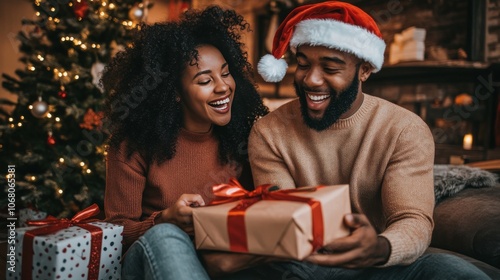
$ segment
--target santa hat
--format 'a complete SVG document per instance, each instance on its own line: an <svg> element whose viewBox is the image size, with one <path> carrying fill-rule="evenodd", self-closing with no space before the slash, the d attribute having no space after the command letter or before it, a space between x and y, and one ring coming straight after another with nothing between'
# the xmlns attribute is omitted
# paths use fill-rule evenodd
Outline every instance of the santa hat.
<svg viewBox="0 0 500 280"><path fill-rule="evenodd" d="M384 59L385 44L378 26L372 17L359 8L347 3L335 1L330 1L306 5L295 8L284 20L280 25L274 37L272 55L268 54L262 57L257 66L259 74L268 82L280 82L285 75L288 66L282 57L289 47L294 54L298 45L305 44L315 46L322 46L350 53L370 63L374 68L373 72L377 72L382 66Z"/></svg>

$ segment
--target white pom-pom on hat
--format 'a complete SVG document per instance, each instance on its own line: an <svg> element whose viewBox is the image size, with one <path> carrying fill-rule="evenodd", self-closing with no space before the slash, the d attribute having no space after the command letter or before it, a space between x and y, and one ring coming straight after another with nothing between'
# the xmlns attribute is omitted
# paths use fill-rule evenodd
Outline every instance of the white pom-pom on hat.
<svg viewBox="0 0 500 280"><path fill-rule="evenodd" d="M262 57L259 62L257 66L258 73L262 76L265 81L270 82L277 82L281 81L284 77L286 73L288 66L284 59L276 59L272 54L267 54Z"/></svg>

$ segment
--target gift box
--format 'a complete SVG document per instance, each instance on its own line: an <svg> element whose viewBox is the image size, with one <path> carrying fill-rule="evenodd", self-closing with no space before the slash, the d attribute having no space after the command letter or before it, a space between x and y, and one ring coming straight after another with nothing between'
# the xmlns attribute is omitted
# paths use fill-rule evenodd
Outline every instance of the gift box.
<svg viewBox="0 0 500 280"><path fill-rule="evenodd" d="M345 214L351 213L349 190L349 185L320 186L287 190L270 191L270 186L258 186L254 192L246 192L239 184L232 181L231 183L214 186L214 192L219 199L214 205L193 208L193 218L196 248L203 249L229 251L283 257L301 260L316 250L336 239L348 235L349 231L342 222ZM227 194L221 198L222 191Z"/></svg>
<svg viewBox="0 0 500 280"><path fill-rule="evenodd" d="M408 41L410 42L405 43L399 54L399 61L422 61L424 60L425 50L425 46L424 42L412 41Z"/></svg>
<svg viewBox="0 0 500 280"><path fill-rule="evenodd" d="M19 209L19 227L25 227L27 226L26 222L30 220L41 220L46 218L47 217L47 213L42 211L40 211L30 208Z"/></svg>
<svg viewBox="0 0 500 280"><path fill-rule="evenodd" d="M410 27L401 32L401 37L402 35L401 41L412 41L423 42L425 41L426 33L426 29L422 28Z"/></svg>
<svg viewBox="0 0 500 280"><path fill-rule="evenodd" d="M122 237L123 227L105 222L94 222L59 220L54 218L35 222L46 225L21 228L16 229L15 248L15 271L7 270L7 279L120 279L121 273ZM52 231L50 227L64 227L54 233L44 234L48 231Z"/></svg>
<svg viewBox="0 0 500 280"><path fill-rule="evenodd" d="M389 64L393 64L404 61L423 61L425 54L425 44L426 30L422 28L411 27L404 30L400 33L394 35L394 40L389 49Z"/></svg>

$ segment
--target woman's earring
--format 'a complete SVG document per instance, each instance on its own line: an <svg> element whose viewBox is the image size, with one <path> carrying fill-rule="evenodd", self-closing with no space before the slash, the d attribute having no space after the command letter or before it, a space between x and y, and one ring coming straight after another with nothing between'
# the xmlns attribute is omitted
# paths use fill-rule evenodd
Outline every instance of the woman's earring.
<svg viewBox="0 0 500 280"><path fill-rule="evenodd" d="M179 102L181 101L180 96L176 96L175 100L177 103L181 103Z"/></svg>

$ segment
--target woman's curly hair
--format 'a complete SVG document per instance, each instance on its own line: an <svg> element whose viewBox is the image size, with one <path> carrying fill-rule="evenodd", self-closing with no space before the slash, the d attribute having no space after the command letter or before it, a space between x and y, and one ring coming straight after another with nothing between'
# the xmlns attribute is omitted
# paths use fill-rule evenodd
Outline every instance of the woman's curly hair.
<svg viewBox="0 0 500 280"><path fill-rule="evenodd" d="M231 160L242 162L247 160L246 146L250 130L255 120L268 113L268 108L264 106L255 86L253 78L253 69L243 48L240 32L249 30L249 24L233 10L224 10L217 6L211 6L203 10L190 10L184 13L179 21L159 23L152 25L142 25L131 45L117 55L104 71L101 81L108 95L105 106L105 120L112 136L108 139L111 146L118 146L125 140L127 155L137 151L150 163L154 161L161 163L174 157L177 139L183 120L181 105L175 99L181 88L180 82L182 73L188 63L198 58L196 48L202 45L212 45L220 51L226 60L236 84L236 89L232 106L230 122L224 126L213 126L214 133L219 141L219 157L222 163L226 163Z"/></svg>

